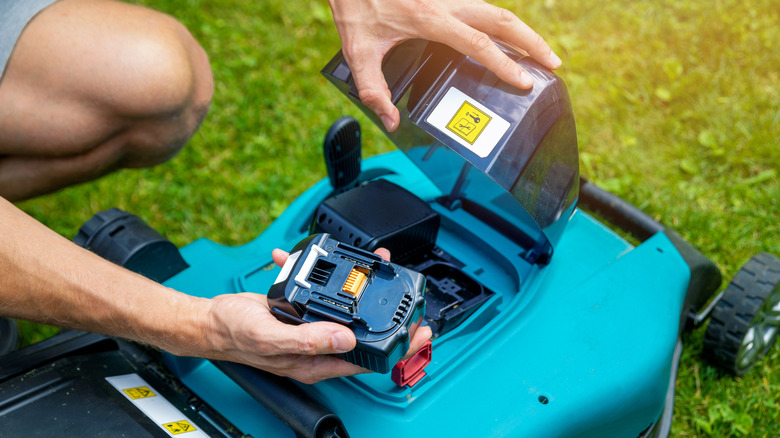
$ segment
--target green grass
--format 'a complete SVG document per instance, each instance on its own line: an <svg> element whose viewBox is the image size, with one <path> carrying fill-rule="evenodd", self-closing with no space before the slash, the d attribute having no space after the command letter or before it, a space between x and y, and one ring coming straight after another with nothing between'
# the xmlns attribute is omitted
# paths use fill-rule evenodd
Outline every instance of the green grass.
<svg viewBox="0 0 780 438"><path fill-rule="evenodd" d="M547 0L536 2L500 1L545 37L565 63L559 74L568 82L577 120L583 175L670 225L719 264L728 279L755 253L765 251L780 255L780 55L780 11L775 0L739 1L654 0L586 2L575 0ZM179 246L203 236L228 244L243 244L259 234L297 195L325 175L320 152L321 139L331 121L346 113L359 117L365 129L366 156L394 149L318 72L340 46L325 0L263 1L211 0L145 2L177 17L189 27L210 55L216 83L214 103L207 121L178 158L154 169L120 172L101 180L21 204L22 208L63 235L72 238L81 223L97 211L117 206L140 215ZM779 436L780 362L778 345L749 375L738 379L723 374L700 359L702 329L688 336L677 385L673 436ZM21 328L28 343L52 334L51 328L27 324Z"/></svg>

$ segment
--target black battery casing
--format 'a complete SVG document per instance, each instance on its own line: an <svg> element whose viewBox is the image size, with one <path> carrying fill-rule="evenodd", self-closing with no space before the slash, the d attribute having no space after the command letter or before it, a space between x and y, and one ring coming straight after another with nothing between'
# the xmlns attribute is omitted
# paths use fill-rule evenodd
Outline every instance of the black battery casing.
<svg viewBox="0 0 780 438"><path fill-rule="evenodd" d="M424 293L425 287L425 278L422 274L384 260L380 256L338 241L324 233L307 237L294 247L274 286L269 289L268 300L272 313L282 321L295 324L323 321L335 322L348 326L355 334L357 345L352 351L336 356L362 367L380 373L388 373L394 364L403 357L409 348L411 326L421 322L425 309ZM351 276L358 277L362 275L362 286L353 293L347 292Z"/></svg>

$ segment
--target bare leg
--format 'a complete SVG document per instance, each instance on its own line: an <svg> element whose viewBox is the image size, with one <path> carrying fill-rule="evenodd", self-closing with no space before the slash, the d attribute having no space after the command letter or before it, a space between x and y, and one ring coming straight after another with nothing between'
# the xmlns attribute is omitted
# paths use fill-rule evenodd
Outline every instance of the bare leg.
<svg viewBox="0 0 780 438"><path fill-rule="evenodd" d="M108 0L61 0L42 12L30 22L20 38L7 66L6 73L0 85L0 196L13 201L52 192L64 187L96 178L123 167L143 167L158 164L174 156L192 135L205 117L213 92L213 82L206 54L185 28L173 18L146 8Z"/></svg>

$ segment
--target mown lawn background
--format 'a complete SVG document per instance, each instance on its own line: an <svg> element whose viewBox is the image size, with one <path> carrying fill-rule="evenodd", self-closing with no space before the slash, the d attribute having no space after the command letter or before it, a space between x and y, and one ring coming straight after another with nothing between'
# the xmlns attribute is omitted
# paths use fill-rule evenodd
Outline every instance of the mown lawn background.
<svg viewBox="0 0 780 438"><path fill-rule="evenodd" d="M545 0L536 2L502 1L496 3L513 11L544 37L565 62L559 73L568 84L577 118L582 174L600 186L612 191L676 230L716 262L728 280L753 254L764 251L780 255L780 57L780 8L775 0L737 1L646 0L586 2L578 0ZM210 55L216 86L211 112L201 129L178 158L155 169L119 172L104 179L20 204L23 209L69 239L92 213L115 206L138 214L179 246L203 236L230 245L243 244L258 235L296 196L325 175L320 141L331 122L345 113L358 117L364 128L364 156L394 149L378 130L318 74L340 45L325 0L209 1L162 0L141 2L178 17L192 32ZM673 436L780 436L780 347L775 346L767 358L745 377L735 379L711 367L700 358L703 328L688 336L677 384ZM21 325L25 344L52 334L53 329L31 324Z"/></svg>

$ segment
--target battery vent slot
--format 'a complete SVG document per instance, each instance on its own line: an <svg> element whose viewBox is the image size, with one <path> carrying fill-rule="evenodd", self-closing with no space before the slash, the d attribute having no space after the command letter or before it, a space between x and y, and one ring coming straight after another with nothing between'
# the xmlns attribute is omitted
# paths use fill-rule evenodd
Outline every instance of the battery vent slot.
<svg viewBox="0 0 780 438"><path fill-rule="evenodd" d="M319 259L316 263L309 276L308 279L309 282L323 286L327 284L336 266L335 264L323 259Z"/></svg>

